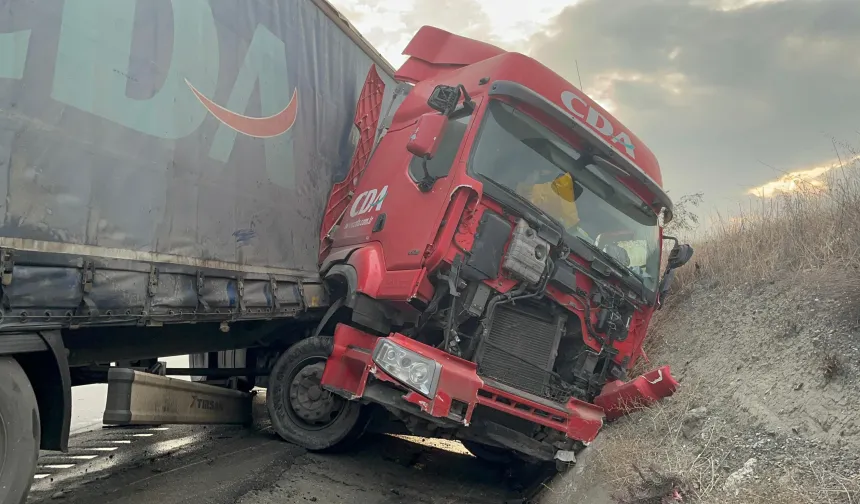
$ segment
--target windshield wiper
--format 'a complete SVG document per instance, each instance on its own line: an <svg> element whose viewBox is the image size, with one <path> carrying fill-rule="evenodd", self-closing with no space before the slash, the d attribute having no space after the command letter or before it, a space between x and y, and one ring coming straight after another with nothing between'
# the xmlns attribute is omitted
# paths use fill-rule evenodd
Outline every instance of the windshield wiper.
<svg viewBox="0 0 860 504"><path fill-rule="evenodd" d="M617 259L613 257L592 243L581 236L575 235L576 238L594 252L601 256L601 258L605 259L613 265L616 269L620 270L620 273L625 277L632 275L632 272Z"/></svg>
<svg viewBox="0 0 860 504"><path fill-rule="evenodd" d="M634 273L625 266L621 262L604 251L589 241L582 237L577 235L576 238L589 249L598 254L601 258L605 258L613 266L615 266L614 270L618 270L621 278L624 282L634 290L638 288L640 290L639 294L643 300L647 300L647 291L643 279L638 275Z"/></svg>
<svg viewBox="0 0 860 504"><path fill-rule="evenodd" d="M568 241L568 237L576 237L579 242L592 252L609 263L611 270L616 272L620 278L634 290L641 289L641 298L646 299L644 282L619 261L585 239L578 235L568 232L564 225L557 219L542 210L527 199L510 188L483 175L478 175L484 183L490 184L493 188L497 188L516 201L536 213L536 219L547 221L558 228L556 232L560 232L565 242L572 249L576 248ZM592 264L592 269L598 271ZM584 254L579 254L585 258Z"/></svg>
<svg viewBox="0 0 860 504"><path fill-rule="evenodd" d="M565 227L559 220L542 210L529 200L512 189L485 176L481 175L480 177L484 183L489 183L494 187L499 189L523 204L533 211L540 217L545 218L558 227L562 234L567 232Z"/></svg>

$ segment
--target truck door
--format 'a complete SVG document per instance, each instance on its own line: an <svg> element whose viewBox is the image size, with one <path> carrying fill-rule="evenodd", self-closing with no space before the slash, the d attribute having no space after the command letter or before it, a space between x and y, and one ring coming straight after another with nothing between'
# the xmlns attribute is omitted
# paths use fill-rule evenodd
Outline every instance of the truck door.
<svg viewBox="0 0 860 504"><path fill-rule="evenodd" d="M438 179L429 192L421 192L417 186L424 174L421 159L411 155L405 148L412 131L411 127L388 133L375 152L356 189L356 193L334 237L336 246L374 241L382 243L387 270L417 269L421 267L425 250L435 236L448 203L453 177L449 176L454 162L467 153L462 152L463 139L471 125L473 115L450 120L435 157L426 163L429 173Z"/></svg>

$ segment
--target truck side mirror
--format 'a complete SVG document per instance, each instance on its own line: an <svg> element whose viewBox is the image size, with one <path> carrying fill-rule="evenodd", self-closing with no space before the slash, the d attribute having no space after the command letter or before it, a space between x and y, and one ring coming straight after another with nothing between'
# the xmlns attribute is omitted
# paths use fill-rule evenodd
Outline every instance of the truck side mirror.
<svg viewBox="0 0 860 504"><path fill-rule="evenodd" d="M667 263L669 269L676 269L686 264L691 258L693 254L693 250L691 246L687 244L680 245L676 243L670 252Z"/></svg>
<svg viewBox="0 0 860 504"><path fill-rule="evenodd" d="M667 262L667 268L660 283L657 308L660 309L665 299L668 295L670 286L674 278L676 269L686 264L693 257L693 248L687 244L680 244L676 238L669 236L663 236L666 239L674 241L674 245L670 252Z"/></svg>
<svg viewBox="0 0 860 504"><path fill-rule="evenodd" d="M420 117L414 130L407 143L407 149L411 154L424 159L431 159L435 156L448 124L448 118L444 115L433 113L427 113Z"/></svg>
<svg viewBox="0 0 860 504"><path fill-rule="evenodd" d="M671 284L674 279L675 274L675 270L668 270L664 275L660 283L659 290L659 303L658 308L661 308L663 302L668 295Z"/></svg>
<svg viewBox="0 0 860 504"><path fill-rule="evenodd" d="M437 85L432 92L427 102L428 106L434 110L438 111L447 117L451 117L457 108L460 98L463 97L463 112L468 115L474 110L475 104L462 84L458 84L457 86Z"/></svg>

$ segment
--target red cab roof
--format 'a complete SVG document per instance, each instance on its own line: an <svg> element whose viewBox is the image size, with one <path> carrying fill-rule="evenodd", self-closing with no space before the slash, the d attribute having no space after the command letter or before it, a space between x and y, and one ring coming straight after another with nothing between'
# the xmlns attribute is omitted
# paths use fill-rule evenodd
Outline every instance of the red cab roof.
<svg viewBox="0 0 860 504"><path fill-rule="evenodd" d="M654 154L642 141L611 114L589 97L552 70L533 59L518 53L508 52L493 45L459 36L434 27L424 26L415 35L402 53L410 57L395 74L395 79L416 84L426 80L433 80L445 73L482 62L481 71L491 75L492 81L503 80L514 81L534 91L566 112L571 119L593 132L595 136L655 183L658 187L662 188L662 177L659 164Z"/></svg>

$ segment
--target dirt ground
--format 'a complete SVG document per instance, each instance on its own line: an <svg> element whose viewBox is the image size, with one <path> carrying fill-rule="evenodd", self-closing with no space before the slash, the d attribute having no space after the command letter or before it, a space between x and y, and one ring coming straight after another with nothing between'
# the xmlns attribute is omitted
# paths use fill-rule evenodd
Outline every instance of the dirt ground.
<svg viewBox="0 0 860 504"><path fill-rule="evenodd" d="M73 437L69 454L43 454L38 472L51 476L36 480L28 503L171 504L305 504L309 503L424 504L496 504L519 499L521 483L511 478L504 468L481 463L456 442L367 434L356 449L344 454L314 454L283 441L272 432L265 414L264 398L262 394L255 398L256 425L251 429L230 426L210 427L172 426L163 430L141 429L101 429ZM97 451L105 447L115 447L113 451Z"/></svg>
<svg viewBox="0 0 860 504"><path fill-rule="evenodd" d="M671 502L804 503L857 502L860 497L860 300L856 272L808 271L765 282L726 287L716 282L698 284L670 301L656 319L650 334L649 356L652 366L670 364L682 387L678 394L648 411L634 414L607 427L589 462L557 478L543 494L543 504L578 502L664 503Z"/></svg>
<svg viewBox="0 0 860 504"><path fill-rule="evenodd" d="M648 345L650 367L670 364L682 390L659 405L608 425L594 444L579 456L577 466L548 484L539 498L543 504L616 504L725 503L763 504L854 503L860 500L860 286L843 271L809 271L772 281L727 287L714 282L697 284L672 298L655 320ZM157 434L181 438L151 438L134 451L117 452L112 465L104 457L78 465L74 474L38 481L30 502L111 503L256 503L359 502L371 504L418 503L513 503L521 496L516 483L504 469L479 463L458 444L370 435L356 452L339 455L312 454L278 439L262 419L254 430L226 427L190 431L180 428ZM76 454L122 433L94 433L76 437Z"/></svg>

